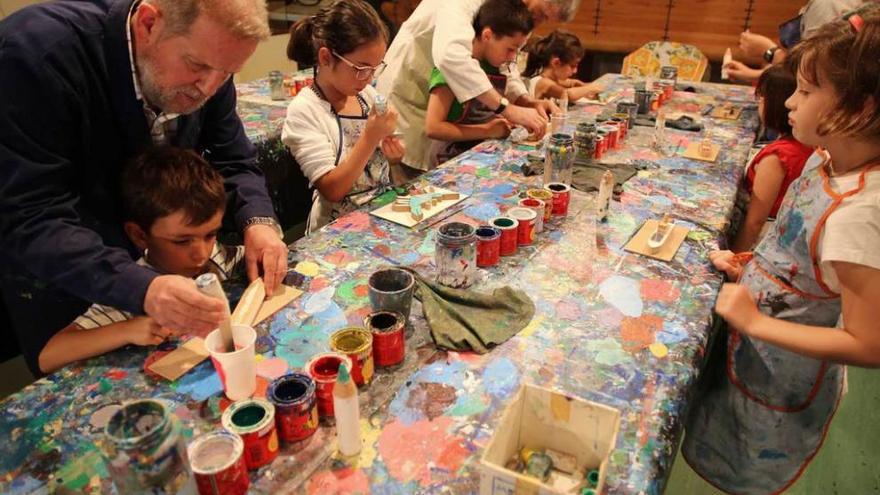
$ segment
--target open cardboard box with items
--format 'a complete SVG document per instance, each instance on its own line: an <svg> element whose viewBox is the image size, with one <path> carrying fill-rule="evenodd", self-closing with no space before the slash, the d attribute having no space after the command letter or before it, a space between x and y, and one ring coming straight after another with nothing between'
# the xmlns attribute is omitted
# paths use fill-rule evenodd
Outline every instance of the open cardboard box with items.
<svg viewBox="0 0 880 495"><path fill-rule="evenodd" d="M480 495L547 494L581 494L584 489L591 488L598 494L603 490L609 455L616 443L621 413L617 409L565 395L532 385L521 385L513 400L507 407L480 461L481 476ZM551 459L554 465L544 480L509 468L523 457L524 453L533 457L538 453L544 454ZM591 471L597 471L589 481Z"/></svg>

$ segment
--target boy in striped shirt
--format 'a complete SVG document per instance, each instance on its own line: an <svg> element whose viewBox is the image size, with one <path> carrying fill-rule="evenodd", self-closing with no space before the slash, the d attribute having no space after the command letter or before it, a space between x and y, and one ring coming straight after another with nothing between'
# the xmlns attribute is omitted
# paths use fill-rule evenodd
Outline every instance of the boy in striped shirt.
<svg viewBox="0 0 880 495"><path fill-rule="evenodd" d="M169 147L158 147L150 150L139 156L126 166L121 177L121 199L125 233L144 255L136 262L162 273L194 277L207 272L215 272L221 281L243 268L244 246L226 247L216 241L225 210L226 197L222 176L203 159L191 151ZM96 356L127 345L157 345L172 333L148 317L135 315L109 306L93 304L86 312L50 339L39 354L39 367L45 373L50 373L72 362Z"/></svg>

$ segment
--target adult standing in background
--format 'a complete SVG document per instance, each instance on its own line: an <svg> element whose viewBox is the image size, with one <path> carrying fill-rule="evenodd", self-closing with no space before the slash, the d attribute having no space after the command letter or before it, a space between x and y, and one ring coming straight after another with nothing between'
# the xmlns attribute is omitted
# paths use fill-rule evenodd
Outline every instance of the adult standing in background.
<svg viewBox="0 0 880 495"><path fill-rule="evenodd" d="M505 96L495 90L477 61L471 55L474 36L473 19L483 0L423 0L406 22L402 25L386 54L387 68L378 79L378 91L387 96L399 113L398 128L402 133L406 149L402 176L394 177L399 181L411 178L430 168L431 140L426 137L424 128L429 91L429 77L434 66L440 70L458 101L467 101L475 98L514 124L522 125L538 135L543 135L549 115L557 107L548 101L539 101L531 98L515 67L511 67ZM546 20L567 22L572 19L581 0L524 0L534 18L536 25Z"/></svg>
<svg viewBox="0 0 880 495"><path fill-rule="evenodd" d="M37 373L36 356L48 339L94 302L153 317L165 333L189 331L204 332L216 327L226 312L223 304L198 292L192 280L180 276L159 274L133 261L140 255L124 234L118 206L118 179L123 164L151 145L166 144L194 150L204 156L223 176L229 200L228 212L244 236L249 277L255 278L260 268L270 294L287 268L286 247L281 240L263 175L255 163L256 150L248 140L235 109L236 94L231 77L269 34L265 0L93 0L50 2L24 8L0 22L0 283L0 292L28 365ZM188 238L166 240L182 247L189 242Z"/></svg>

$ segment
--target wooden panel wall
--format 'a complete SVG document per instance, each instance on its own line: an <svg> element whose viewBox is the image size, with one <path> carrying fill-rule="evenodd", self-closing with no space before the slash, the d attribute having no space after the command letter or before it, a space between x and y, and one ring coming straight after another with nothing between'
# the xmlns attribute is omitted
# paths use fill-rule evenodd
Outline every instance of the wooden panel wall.
<svg viewBox="0 0 880 495"><path fill-rule="evenodd" d="M650 41L663 40L683 42L695 45L711 60L720 60L728 46L736 52L740 32L747 28L776 40L778 25L795 16L807 0L582 0L578 13L573 21L564 25L544 23L535 32L542 35L558 27L577 34L588 50L608 52L627 53Z"/></svg>

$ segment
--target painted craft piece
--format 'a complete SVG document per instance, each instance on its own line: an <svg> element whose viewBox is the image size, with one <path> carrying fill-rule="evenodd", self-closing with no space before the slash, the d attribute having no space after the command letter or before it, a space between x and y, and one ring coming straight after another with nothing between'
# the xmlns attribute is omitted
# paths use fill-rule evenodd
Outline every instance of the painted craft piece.
<svg viewBox="0 0 880 495"><path fill-rule="evenodd" d="M463 200L469 196L453 191L437 187L429 186L424 191L416 192L406 196L400 196L393 202L372 211L372 215L409 227L413 227L422 221L432 217Z"/></svg>
<svg viewBox="0 0 880 495"><path fill-rule="evenodd" d="M720 146L710 142L701 141L699 142L690 143L682 156L686 158L713 163L716 161L720 153Z"/></svg>
<svg viewBox="0 0 880 495"><path fill-rule="evenodd" d="M680 226L667 219L664 226L664 220L651 219L646 221L644 225L629 242L625 245L624 250L664 261L670 261L674 257L689 231L686 227Z"/></svg>
<svg viewBox="0 0 880 495"><path fill-rule="evenodd" d="M149 370L166 379L172 381L176 380L209 356L204 339L198 337L194 337L178 347L173 351L163 356L147 366Z"/></svg>
<svg viewBox="0 0 880 495"><path fill-rule="evenodd" d="M731 103L727 102L720 106L716 106L713 110L711 114L712 117L722 119L735 120L739 118L742 113L742 107L733 106Z"/></svg>

